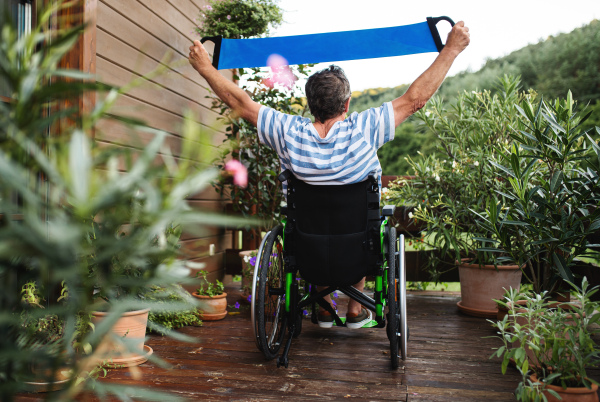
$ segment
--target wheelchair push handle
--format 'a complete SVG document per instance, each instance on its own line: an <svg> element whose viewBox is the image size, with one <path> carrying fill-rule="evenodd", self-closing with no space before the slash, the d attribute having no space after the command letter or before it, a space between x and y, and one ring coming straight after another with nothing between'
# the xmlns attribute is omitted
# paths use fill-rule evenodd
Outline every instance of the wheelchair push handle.
<svg viewBox="0 0 600 402"><path fill-rule="evenodd" d="M431 32L432 37L439 53L443 49L445 45L443 44L439 33L436 25L441 21L445 21L449 22L452 27L455 25L454 21L450 17L444 16L438 17L427 17L427 23Z"/></svg>

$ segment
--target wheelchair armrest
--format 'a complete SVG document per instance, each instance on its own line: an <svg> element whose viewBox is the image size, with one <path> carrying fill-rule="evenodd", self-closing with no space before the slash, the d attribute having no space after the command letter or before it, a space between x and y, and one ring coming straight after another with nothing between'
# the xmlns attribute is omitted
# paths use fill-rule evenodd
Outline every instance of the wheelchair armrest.
<svg viewBox="0 0 600 402"><path fill-rule="evenodd" d="M292 173L290 169L286 169L286 170L279 174L278 176L278 180L282 183L288 180L292 175Z"/></svg>
<svg viewBox="0 0 600 402"><path fill-rule="evenodd" d="M395 205L387 205L382 208L382 215L387 217L392 216L394 215L396 207Z"/></svg>

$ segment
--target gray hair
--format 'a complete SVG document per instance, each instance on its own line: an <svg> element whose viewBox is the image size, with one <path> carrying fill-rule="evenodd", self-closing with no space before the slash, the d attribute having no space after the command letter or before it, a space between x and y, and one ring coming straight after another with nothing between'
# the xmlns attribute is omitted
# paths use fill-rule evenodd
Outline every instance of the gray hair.
<svg viewBox="0 0 600 402"><path fill-rule="evenodd" d="M329 119L340 115L345 112L345 104L351 95L350 84L342 68L331 64L329 67L315 73L309 77L305 86L305 90L309 108L312 114L318 122L323 122Z"/></svg>

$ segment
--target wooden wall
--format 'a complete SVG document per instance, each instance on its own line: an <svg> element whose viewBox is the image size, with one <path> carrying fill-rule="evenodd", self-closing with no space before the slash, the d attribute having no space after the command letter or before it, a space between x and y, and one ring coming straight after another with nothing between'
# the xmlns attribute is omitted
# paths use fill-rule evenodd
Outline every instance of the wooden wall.
<svg viewBox="0 0 600 402"><path fill-rule="evenodd" d="M174 155L179 155L182 141L180 134L185 110L191 110L207 131L211 133L213 147L222 144L224 138L223 127L218 125L216 113L210 110L210 100L205 98L209 93L207 84L186 60L193 39L200 39L193 31L201 8L206 4L206 0L97 0L96 21L96 72L100 80L110 84L123 85L152 72L159 66L165 66L165 71L132 90L118 101L116 112L143 119L150 125L169 133L168 142ZM182 241L182 248L190 260L204 263L211 279L223 277L225 248L231 244L231 233L218 228L208 228L201 237L184 234ZM146 134L133 135L123 127L105 120L96 130L95 138L101 145L140 148L152 138ZM223 205L212 188L202 193L192 196L190 201L193 206L212 211L223 211ZM210 245L214 245L215 255L209 255ZM231 72L225 70L224 75L231 79ZM212 161L199 161L206 167Z"/></svg>

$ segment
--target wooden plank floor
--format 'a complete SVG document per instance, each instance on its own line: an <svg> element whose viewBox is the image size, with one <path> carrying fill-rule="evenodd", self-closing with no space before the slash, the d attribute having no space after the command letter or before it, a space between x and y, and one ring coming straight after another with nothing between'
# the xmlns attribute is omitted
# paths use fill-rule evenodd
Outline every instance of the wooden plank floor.
<svg viewBox="0 0 600 402"><path fill-rule="evenodd" d="M407 305L410 334L408 358L396 372L390 369L389 346L385 330L381 329L350 330L345 328L322 329L305 319L302 332L292 345L289 368L277 368L275 361L266 361L254 344L248 309L217 322L204 322L203 327L187 327L180 331L198 338L198 343L190 344L152 335L147 343L159 355L173 366L169 371L151 362L139 366L141 378L136 380L129 369L111 370L105 380L159 389L192 400L221 401L313 400L430 401L514 401L513 392L519 380L519 373L511 367L503 377L498 359L489 359L493 348L499 344L490 325L485 319L470 317L459 313L456 306L459 297L454 294L409 293ZM241 300L235 288L228 287L228 301L232 305ZM32 395L22 400L34 400ZM339 302L341 312L345 303Z"/></svg>

